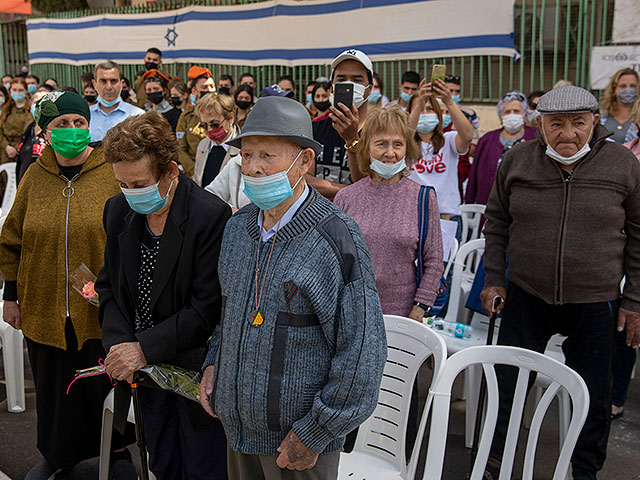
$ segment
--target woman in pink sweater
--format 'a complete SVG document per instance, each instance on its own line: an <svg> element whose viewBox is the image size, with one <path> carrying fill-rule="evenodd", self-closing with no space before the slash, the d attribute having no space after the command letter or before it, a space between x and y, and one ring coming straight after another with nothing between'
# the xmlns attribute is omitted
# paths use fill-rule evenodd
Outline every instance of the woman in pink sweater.
<svg viewBox="0 0 640 480"><path fill-rule="evenodd" d="M433 305L443 270L443 252L438 203L433 189L429 192L428 231L422 254L423 273L420 283L416 288L419 234L418 209L420 186L409 178L409 168L420 156L420 149L414 139L414 133L408 125L408 115L399 108L374 109L369 112L357 147L358 168L366 175L363 179L339 191L335 198L335 204L356 221L362 230L373 260L375 278L383 313L407 316L420 322L428 309Z"/></svg>

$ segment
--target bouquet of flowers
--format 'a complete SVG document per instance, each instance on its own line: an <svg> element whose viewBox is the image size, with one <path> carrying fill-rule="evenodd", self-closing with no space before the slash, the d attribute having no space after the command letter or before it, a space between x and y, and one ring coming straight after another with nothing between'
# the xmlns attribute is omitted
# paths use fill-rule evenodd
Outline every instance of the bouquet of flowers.
<svg viewBox="0 0 640 480"><path fill-rule="evenodd" d="M199 390L199 386L202 375L198 372L189 371L176 366L165 364L156 364L152 365L147 365L139 370L148 375L160 388L171 391L193 401L198 402L200 397Z"/></svg>
<svg viewBox="0 0 640 480"><path fill-rule="evenodd" d="M97 292L95 290L95 285L96 275L92 273L90 269L83 263L80 267L71 274L69 280L73 288L86 300L93 305L97 307L99 306L99 300Z"/></svg>

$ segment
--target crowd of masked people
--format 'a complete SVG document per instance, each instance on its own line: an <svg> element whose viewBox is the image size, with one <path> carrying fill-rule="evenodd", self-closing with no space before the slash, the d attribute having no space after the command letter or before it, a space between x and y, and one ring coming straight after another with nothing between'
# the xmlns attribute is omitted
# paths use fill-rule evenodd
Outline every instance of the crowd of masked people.
<svg viewBox="0 0 640 480"><path fill-rule="evenodd" d="M112 479L136 478L128 447L135 439L127 420L132 388L144 366L163 363L201 372L200 404L143 382L139 394L150 469L158 479L336 479L342 447L374 409L387 353L383 314L401 315L420 322L432 310L444 271L441 220L456 222L460 239L461 203L486 204L483 307L503 314L498 343L543 351L552 334L563 333L566 363L584 377L590 392L589 414L572 458L574 480L595 479L604 462L610 421L622 415L640 336L640 81L636 71L623 69L613 77L600 102L587 90L566 83L548 92L508 92L496 106L501 127L480 136L477 112L461 103L461 80L453 74L433 82L412 71L402 75L397 99L389 100L367 54L354 49L343 52L331 63L331 76L305 85L305 103L296 102L297 85L289 75L260 90L252 73L215 78L207 67L190 67L185 82L162 71L162 52L151 47L144 57L145 70L130 84L116 62L106 61L82 76L82 92L30 75L1 78L0 161L15 162L19 188L0 235L0 272L4 281L3 320L24 333L35 383L37 406L37 446L44 459L27 473L27 480L48 479L99 453L103 401L114 384L115 426L110 463ZM501 406L485 479L498 479L515 382L512 371L498 370ZM101 305L97 309L70 286L70 275L82 265L97 275L94 286ZM101 364L108 375L69 384L77 371ZM352 106L333 101L335 84L351 85Z"/></svg>

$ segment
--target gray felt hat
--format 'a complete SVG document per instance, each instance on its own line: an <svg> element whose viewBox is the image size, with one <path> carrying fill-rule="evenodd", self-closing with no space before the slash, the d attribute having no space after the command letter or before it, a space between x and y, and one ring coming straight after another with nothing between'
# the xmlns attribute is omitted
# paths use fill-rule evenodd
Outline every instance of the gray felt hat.
<svg viewBox="0 0 640 480"><path fill-rule="evenodd" d="M597 112L599 107L596 97L588 91L580 87L570 85L556 88L543 95L538 102L536 110L542 114L567 113L576 113Z"/></svg>
<svg viewBox="0 0 640 480"><path fill-rule="evenodd" d="M241 148L241 139L247 137L261 136L282 138L290 141L304 148L312 148L317 157L323 149L322 145L313 139L312 121L307 109L297 101L285 97L273 96L260 98L248 115L240 135L226 143L234 147Z"/></svg>

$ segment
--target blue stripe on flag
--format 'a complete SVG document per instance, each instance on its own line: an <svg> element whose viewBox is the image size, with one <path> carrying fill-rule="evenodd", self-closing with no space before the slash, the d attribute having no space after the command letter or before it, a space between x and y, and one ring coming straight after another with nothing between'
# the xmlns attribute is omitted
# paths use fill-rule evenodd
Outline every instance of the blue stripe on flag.
<svg viewBox="0 0 640 480"><path fill-rule="evenodd" d="M326 14L339 13L366 8L382 7L410 3L424 3L431 0L345 0L326 4L306 5L277 5L272 7L243 10L221 11L193 11L178 15L169 15L161 17L147 18L143 15L135 19L103 18L98 20L69 22L40 22L27 24L27 30L49 29L54 30L71 30L102 27L140 27L148 25L171 25L187 21L217 21L248 20L279 16L321 15Z"/></svg>
<svg viewBox="0 0 640 480"><path fill-rule="evenodd" d="M425 52L439 50L471 49L478 48L513 48L513 41L512 34L503 34L499 35L487 35L423 40L408 42L385 43L362 45L351 45L347 48L356 48L362 50L368 55L387 55L399 53ZM338 47L319 49L281 49L248 51L244 50L208 50L202 49L168 50L163 51L163 58L170 59L192 58L197 59L221 59L255 61L265 59L295 60L312 59L327 59L334 58L348 47ZM131 52L104 52L100 51L76 54L41 51L29 53L29 60L48 59L56 60L89 61L103 59L124 60L137 60L144 57L145 51Z"/></svg>

